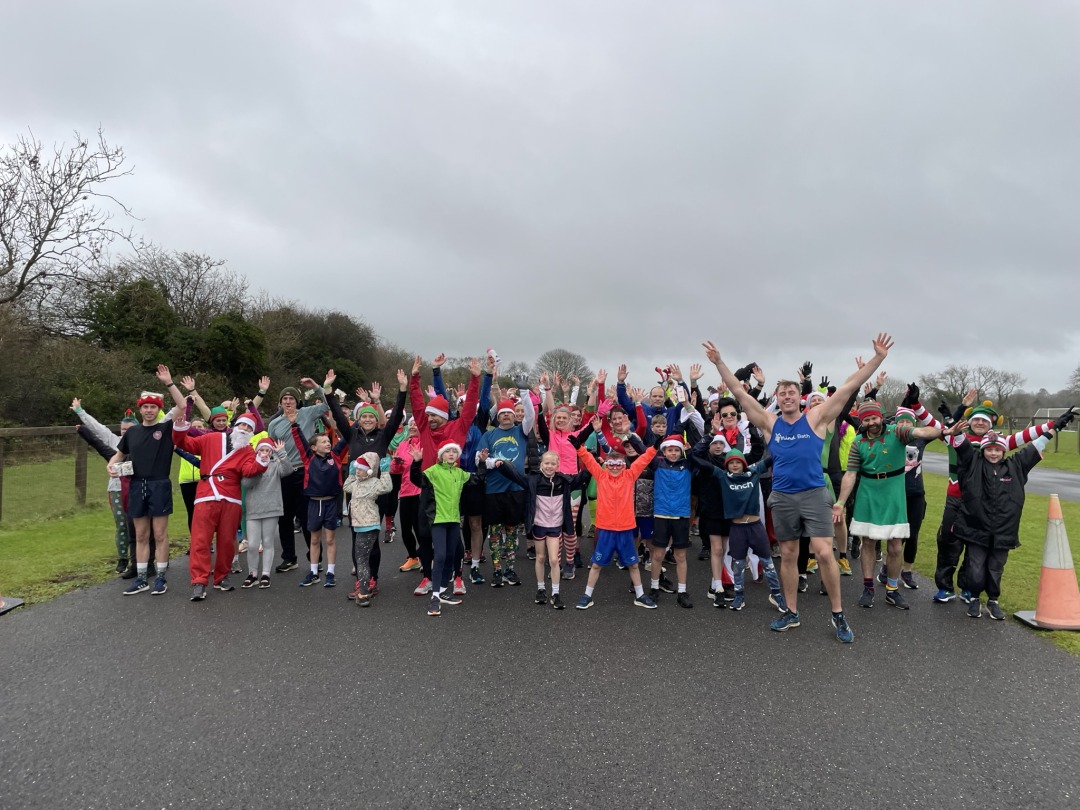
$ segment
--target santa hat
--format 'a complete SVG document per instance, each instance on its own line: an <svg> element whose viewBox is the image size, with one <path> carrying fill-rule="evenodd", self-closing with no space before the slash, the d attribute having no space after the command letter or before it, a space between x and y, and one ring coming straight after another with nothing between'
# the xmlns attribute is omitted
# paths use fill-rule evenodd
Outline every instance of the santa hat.
<svg viewBox="0 0 1080 810"><path fill-rule="evenodd" d="M987 420L993 425L1000 425L1003 420L992 406L992 401L986 399L983 403L967 410L964 417L969 421L979 418Z"/></svg>
<svg viewBox="0 0 1080 810"><path fill-rule="evenodd" d="M804 401L804 407L809 408L812 399L819 398L823 401L827 400L826 399L826 395L819 391L815 390L808 393Z"/></svg>
<svg viewBox="0 0 1080 810"><path fill-rule="evenodd" d="M1005 451L1009 450L1007 438L992 430L984 435L980 443L980 449L984 451L987 447L994 446L999 446Z"/></svg>
<svg viewBox="0 0 1080 810"><path fill-rule="evenodd" d="M913 424L917 423L917 419L915 413L909 408L901 406L897 408L894 421L899 422L903 420L908 421Z"/></svg>
<svg viewBox="0 0 1080 810"><path fill-rule="evenodd" d="M880 403L875 400L867 400L859 405L858 416L860 419L864 419L871 415L877 415L878 417L882 417L882 411Z"/></svg>
<svg viewBox="0 0 1080 810"><path fill-rule="evenodd" d="M272 451L276 449L274 441L267 437L263 437L265 438L260 439L256 445L256 451L264 447L266 447Z"/></svg>
<svg viewBox="0 0 1080 810"><path fill-rule="evenodd" d="M721 443L727 445L729 444L726 438L722 433L718 432L712 438L710 444Z"/></svg>
<svg viewBox="0 0 1080 810"><path fill-rule="evenodd" d="M137 407L140 407L146 404L151 404L156 405L159 409L164 407L164 400L163 395L147 391L143 391L137 400Z"/></svg>
<svg viewBox="0 0 1080 810"><path fill-rule="evenodd" d="M515 401L508 399L506 399L499 402L496 416L506 412L513 414L515 413Z"/></svg>
<svg viewBox="0 0 1080 810"><path fill-rule="evenodd" d="M739 449L732 449L725 455L724 462L724 466L726 470L733 460L738 460L743 462L744 466L746 466L744 454Z"/></svg>
<svg viewBox="0 0 1080 810"><path fill-rule="evenodd" d="M443 395L437 395L432 398L425 408L425 413L443 418L444 419L449 419L449 404Z"/></svg>
<svg viewBox="0 0 1080 810"><path fill-rule="evenodd" d="M362 456L359 458L355 459L352 463L355 473L370 473L371 467L367 460Z"/></svg>
<svg viewBox="0 0 1080 810"><path fill-rule="evenodd" d="M455 450L460 454L462 450L461 446L452 440L447 440L439 445L437 452L437 458L441 461L443 453L451 449Z"/></svg>
<svg viewBox="0 0 1080 810"><path fill-rule="evenodd" d="M250 415L244 414L237 419L233 425L234 429L244 424L250 432L254 433L256 428L256 422Z"/></svg>
<svg viewBox="0 0 1080 810"><path fill-rule="evenodd" d="M716 402L721 398L718 392L714 392L709 395L708 400L707 400L709 404Z"/></svg>
<svg viewBox="0 0 1080 810"><path fill-rule="evenodd" d="M660 443L660 449L662 450L668 447L676 447L681 450L685 450L686 445L685 444L682 437L678 435L669 435Z"/></svg>

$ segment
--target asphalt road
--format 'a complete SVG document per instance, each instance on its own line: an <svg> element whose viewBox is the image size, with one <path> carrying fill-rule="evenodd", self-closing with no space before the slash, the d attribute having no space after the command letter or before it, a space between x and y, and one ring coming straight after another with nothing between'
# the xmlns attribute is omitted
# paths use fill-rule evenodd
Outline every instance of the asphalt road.
<svg viewBox="0 0 1080 810"><path fill-rule="evenodd" d="M529 566L518 565L527 584L518 588L471 587L464 604L433 620L410 592L418 577L395 571L405 553L398 542L386 548L382 595L365 611L345 601L346 587L299 589L297 572L276 577L272 589L218 593L198 605L187 601L186 559L175 561L168 595L124 597L118 582L80 591L0 618L0 806L8 808L485 807L607 807L1066 808L1080 807L1079 661L1017 624L967 619L961 605L933 606L925 580L907 613L881 605L869 611L853 607L860 581L844 579L845 602L857 637L853 646L836 642L815 581L803 599L801 629L773 634L763 586L751 586L748 607L740 613L708 607L706 564L690 564L694 610L678 609L670 596L653 612L631 606L626 573L611 569L601 578L594 609L556 611L535 605ZM572 603L585 587L581 576L565 588Z"/></svg>
<svg viewBox="0 0 1080 810"><path fill-rule="evenodd" d="M1043 495L1056 494L1063 500L1080 502L1080 474L1041 466L1034 467L1030 474L1026 491ZM948 475L948 456L942 453L928 453L924 453L924 467L927 472L943 475Z"/></svg>

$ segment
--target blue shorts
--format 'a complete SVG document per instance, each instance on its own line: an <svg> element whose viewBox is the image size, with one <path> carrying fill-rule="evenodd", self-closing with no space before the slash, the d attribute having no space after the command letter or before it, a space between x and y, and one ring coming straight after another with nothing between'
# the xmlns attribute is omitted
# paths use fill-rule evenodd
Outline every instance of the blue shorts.
<svg viewBox="0 0 1080 810"><path fill-rule="evenodd" d="M132 478L130 483L127 516L131 518L136 518L166 516L171 514L173 510L172 501L172 482L168 479L150 480L146 479Z"/></svg>
<svg viewBox="0 0 1080 810"><path fill-rule="evenodd" d="M542 540L548 538L561 538L562 534L562 528L542 527L535 524L532 529L532 535L534 540Z"/></svg>
<svg viewBox="0 0 1080 810"><path fill-rule="evenodd" d="M308 501L307 529L311 532L317 532L323 529L335 530L341 525L339 498L331 498L324 500L317 500L313 498Z"/></svg>
<svg viewBox="0 0 1080 810"><path fill-rule="evenodd" d="M639 535L642 540L651 540L654 533L654 520L653 516L636 516L637 530Z"/></svg>
<svg viewBox="0 0 1080 810"><path fill-rule="evenodd" d="M609 565L614 554L618 553L619 559L622 565L628 567L639 562L634 540L634 530L617 531L602 529L598 529L595 551L591 559L592 563L603 567Z"/></svg>

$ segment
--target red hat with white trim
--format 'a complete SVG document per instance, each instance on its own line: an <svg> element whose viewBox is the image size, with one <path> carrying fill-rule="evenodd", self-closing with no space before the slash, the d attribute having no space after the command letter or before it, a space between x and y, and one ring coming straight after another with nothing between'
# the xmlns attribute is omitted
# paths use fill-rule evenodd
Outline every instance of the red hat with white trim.
<svg viewBox="0 0 1080 810"><path fill-rule="evenodd" d="M147 404L157 405L160 409L164 407L164 400L162 395L147 391L143 391L137 400L137 407Z"/></svg>
<svg viewBox="0 0 1080 810"><path fill-rule="evenodd" d="M681 450L686 450L686 445L681 435L669 435L663 439L660 445L661 450L662 450L668 447L676 447Z"/></svg>
<svg viewBox="0 0 1080 810"><path fill-rule="evenodd" d="M250 415L244 414L237 419L233 425L234 429L244 424L250 432L254 433L256 428L256 422Z"/></svg>
<svg viewBox="0 0 1080 810"><path fill-rule="evenodd" d="M460 454L462 450L461 446L452 440L447 440L439 445L437 452L437 458L441 461L443 453L451 449L455 450Z"/></svg>
<svg viewBox="0 0 1080 810"><path fill-rule="evenodd" d="M445 397L438 395L431 399L425 408L425 413L443 418L444 419L449 419L449 404Z"/></svg>
<svg viewBox="0 0 1080 810"><path fill-rule="evenodd" d="M515 407L516 403L510 399L505 399L499 402L496 416L506 412L513 414L515 413Z"/></svg>

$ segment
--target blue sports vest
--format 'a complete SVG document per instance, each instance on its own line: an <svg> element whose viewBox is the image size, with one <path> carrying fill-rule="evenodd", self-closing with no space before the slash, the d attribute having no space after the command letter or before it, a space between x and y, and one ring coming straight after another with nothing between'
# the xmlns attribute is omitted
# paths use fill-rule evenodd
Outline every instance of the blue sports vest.
<svg viewBox="0 0 1080 810"><path fill-rule="evenodd" d="M821 456L824 440L810 428L804 412L794 424L789 424L779 417L774 422L768 447L774 459L772 489L779 492L796 493L824 486L824 475L821 460Z"/></svg>

